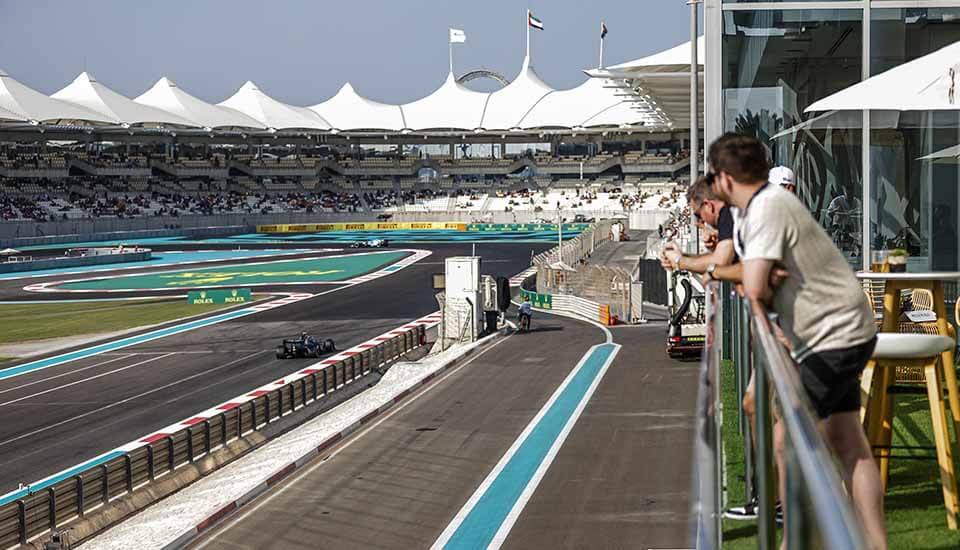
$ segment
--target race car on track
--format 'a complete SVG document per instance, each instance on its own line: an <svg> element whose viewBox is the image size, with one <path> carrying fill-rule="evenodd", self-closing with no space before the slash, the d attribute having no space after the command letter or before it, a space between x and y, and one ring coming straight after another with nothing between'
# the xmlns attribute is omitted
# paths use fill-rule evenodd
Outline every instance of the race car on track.
<svg viewBox="0 0 960 550"><path fill-rule="evenodd" d="M291 339L284 339L281 344L276 349L276 356L278 359L311 357L320 357L326 353L332 352L336 350L334 341L328 338L324 339L316 338L305 333L302 333L299 338Z"/></svg>
<svg viewBox="0 0 960 550"><path fill-rule="evenodd" d="M352 248L385 248L389 246L389 242L385 239L367 239L353 242L350 246Z"/></svg>

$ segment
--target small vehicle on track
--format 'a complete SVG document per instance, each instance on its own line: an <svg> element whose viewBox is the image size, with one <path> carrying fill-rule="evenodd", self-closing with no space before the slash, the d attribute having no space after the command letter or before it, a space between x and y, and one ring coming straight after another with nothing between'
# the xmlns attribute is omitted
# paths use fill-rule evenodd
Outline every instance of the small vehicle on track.
<svg viewBox="0 0 960 550"><path fill-rule="evenodd" d="M276 349L276 357L279 359L292 358L319 357L336 350L335 343L331 338L320 339L304 333L299 338L289 339L284 339L281 344Z"/></svg>
<svg viewBox="0 0 960 550"><path fill-rule="evenodd" d="M353 242L350 246L352 248L385 248L389 246L389 241L385 239L367 239Z"/></svg>

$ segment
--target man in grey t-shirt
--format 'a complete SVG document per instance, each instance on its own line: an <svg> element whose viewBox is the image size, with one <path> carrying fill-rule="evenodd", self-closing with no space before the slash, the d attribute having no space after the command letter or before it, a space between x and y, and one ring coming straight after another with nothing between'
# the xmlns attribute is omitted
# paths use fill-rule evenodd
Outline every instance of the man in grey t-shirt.
<svg viewBox="0 0 960 550"><path fill-rule="evenodd" d="M883 514L883 498L878 469L859 419L859 375L871 356L876 340L873 314L863 297L862 290L846 261L820 226L795 196L768 183L769 168L765 148L755 138L727 133L710 146L709 162L714 172L718 194L728 203L738 207L737 236L742 256L744 289L756 316L763 320L768 310L777 313L779 325L799 366L801 381L819 417L828 440L839 459L844 479L864 526L870 547L876 549L887 548ZM778 267L790 273L776 289L770 287L770 271Z"/></svg>

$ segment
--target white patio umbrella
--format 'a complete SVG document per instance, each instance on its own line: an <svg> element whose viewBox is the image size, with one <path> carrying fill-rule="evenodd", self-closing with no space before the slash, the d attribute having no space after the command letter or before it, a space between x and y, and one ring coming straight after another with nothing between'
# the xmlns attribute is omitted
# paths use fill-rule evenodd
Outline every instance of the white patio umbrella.
<svg viewBox="0 0 960 550"><path fill-rule="evenodd" d="M917 160L929 161L940 164L960 164L960 145L955 145L918 158Z"/></svg>
<svg viewBox="0 0 960 550"><path fill-rule="evenodd" d="M857 110L924 111L960 110L960 41L920 58L900 65L817 101L807 108L806 112Z"/></svg>

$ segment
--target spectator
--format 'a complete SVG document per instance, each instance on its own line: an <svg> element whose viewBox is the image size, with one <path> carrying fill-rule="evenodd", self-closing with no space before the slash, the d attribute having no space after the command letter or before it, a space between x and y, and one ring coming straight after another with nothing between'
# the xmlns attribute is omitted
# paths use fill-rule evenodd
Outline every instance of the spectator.
<svg viewBox="0 0 960 550"><path fill-rule="evenodd" d="M859 375L869 359L876 342L876 330L872 311L862 296L862 289L842 254L800 201L793 195L768 182L769 171L765 148L754 138L727 133L710 146L709 162L716 174L715 184L719 195L728 203L738 207L736 244L742 260L744 289L758 320L765 321L768 309L778 314L779 329L799 366L802 383L821 421L826 438L839 459L841 473L862 523L871 549L887 548L883 512L883 495L878 469L859 419L860 396ZM778 288L772 288L769 281L775 267L785 268L789 275ZM780 476L781 493L785 494L786 476ZM775 439L784 440L781 432Z"/></svg>

